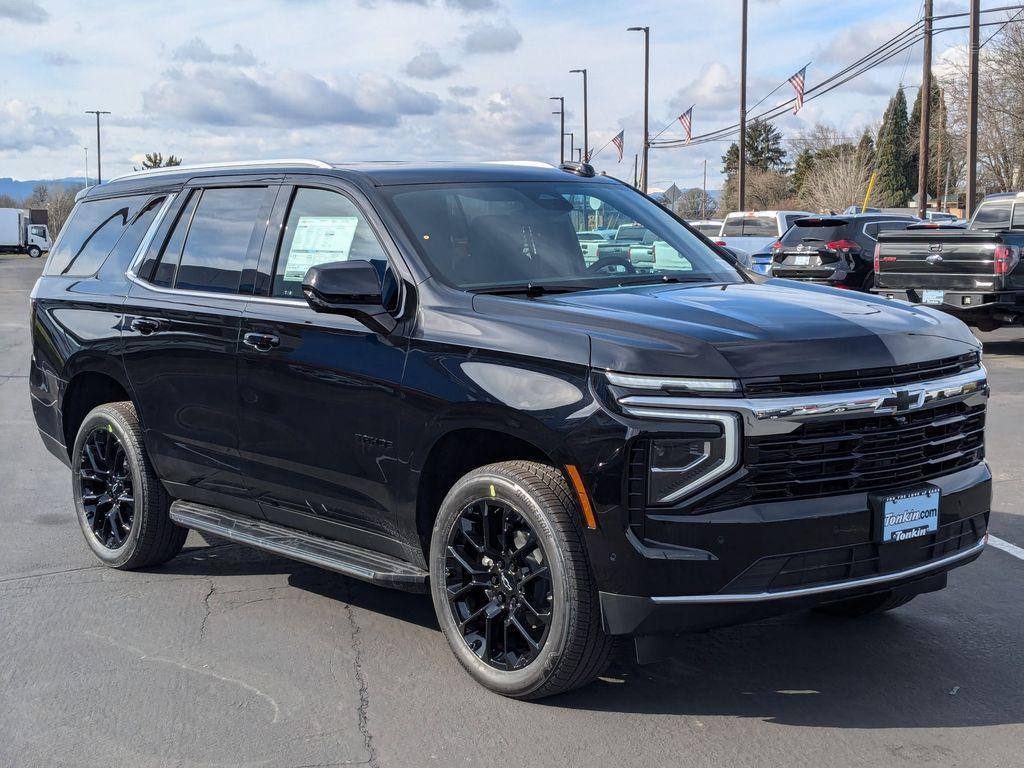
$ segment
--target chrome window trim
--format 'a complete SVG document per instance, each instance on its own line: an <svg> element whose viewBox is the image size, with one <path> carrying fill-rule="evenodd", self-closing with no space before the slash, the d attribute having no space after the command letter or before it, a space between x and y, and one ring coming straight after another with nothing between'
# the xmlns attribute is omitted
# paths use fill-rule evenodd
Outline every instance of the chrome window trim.
<svg viewBox="0 0 1024 768"><path fill-rule="evenodd" d="M617 403L625 415L640 418L676 420L686 420L693 410L736 412L742 416L747 435L783 434L796 430L801 424L826 418L844 418L859 416L887 415L910 412L932 405L971 399L984 402L988 396L987 373L982 364L977 370L938 379L893 387L876 388L858 391L772 398L732 398L638 395L625 395L618 398Z"/></svg>
<svg viewBox="0 0 1024 768"><path fill-rule="evenodd" d="M754 593L669 596L656 596L649 598L653 603L669 605L680 604L712 604L760 602L816 595L876 585L909 578L942 568L980 553L986 547L987 535L968 549L949 556L897 572L802 588L773 592Z"/></svg>

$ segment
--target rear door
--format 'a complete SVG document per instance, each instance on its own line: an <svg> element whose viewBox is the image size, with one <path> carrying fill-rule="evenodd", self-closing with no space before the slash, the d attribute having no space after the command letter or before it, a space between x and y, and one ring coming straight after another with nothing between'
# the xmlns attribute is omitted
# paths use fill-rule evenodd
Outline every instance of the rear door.
<svg viewBox="0 0 1024 768"><path fill-rule="evenodd" d="M236 357L242 316L277 188L276 183L236 177L204 181L184 187L134 274L123 321L124 361L145 432L146 443L152 462L173 496L256 515L259 509L249 498L239 463Z"/></svg>
<svg viewBox="0 0 1024 768"><path fill-rule="evenodd" d="M843 257L850 250L835 246L849 242L853 225L850 219L839 217L805 217L797 220L780 240L781 248L776 248L773 253L773 274L779 277L802 279L839 279L853 270L853 265Z"/></svg>
<svg viewBox="0 0 1024 768"><path fill-rule="evenodd" d="M308 267L325 262L360 259L370 261L382 275L401 263L378 218L360 194L340 181L299 177L282 189L262 256L257 293L244 312L239 369L240 405L240 448L250 488L268 520L398 556L407 555L395 527L394 475L405 472L399 453L400 386L407 345L400 330L388 336L379 335L352 318L312 311L301 292L302 279Z"/></svg>

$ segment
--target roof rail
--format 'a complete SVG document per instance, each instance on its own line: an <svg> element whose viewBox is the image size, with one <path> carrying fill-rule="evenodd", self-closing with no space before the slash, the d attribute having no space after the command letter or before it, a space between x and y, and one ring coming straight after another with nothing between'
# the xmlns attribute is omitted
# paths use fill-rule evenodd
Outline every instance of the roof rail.
<svg viewBox="0 0 1024 768"><path fill-rule="evenodd" d="M222 168L228 169L232 168L249 167L305 166L325 169L334 167L328 163L313 159L289 159L256 160L248 161L231 161L215 163L169 166L141 170L118 176L107 181L112 182L142 176L177 173L184 171L217 169Z"/></svg>
<svg viewBox="0 0 1024 768"><path fill-rule="evenodd" d="M555 167L548 163L540 161L524 160L495 160L493 161L484 161L484 164L505 165L514 166L552 169Z"/></svg>

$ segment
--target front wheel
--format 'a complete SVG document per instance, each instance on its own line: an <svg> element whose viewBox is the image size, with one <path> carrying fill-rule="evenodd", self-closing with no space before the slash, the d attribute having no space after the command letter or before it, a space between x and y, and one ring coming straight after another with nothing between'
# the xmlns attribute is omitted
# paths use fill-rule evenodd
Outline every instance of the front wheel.
<svg viewBox="0 0 1024 768"><path fill-rule="evenodd" d="M80 428L72 452L73 489L78 519L88 545L104 564L117 569L134 569L160 564L177 555L184 543L188 531L172 522L169 516L169 498L151 465L142 440L142 433L134 406L130 401L99 405L87 415Z"/></svg>
<svg viewBox="0 0 1024 768"><path fill-rule="evenodd" d="M457 659L475 680L500 695L533 700L585 685L603 672L614 654L615 640L602 631L597 595L579 525L575 499L562 475L552 466L526 461L512 461L482 467L461 478L444 499L433 529L430 554L431 591L439 623Z"/></svg>
<svg viewBox="0 0 1024 768"><path fill-rule="evenodd" d="M43 254L40 248L36 246L31 246L28 250L29 257L34 259L39 257Z"/></svg>

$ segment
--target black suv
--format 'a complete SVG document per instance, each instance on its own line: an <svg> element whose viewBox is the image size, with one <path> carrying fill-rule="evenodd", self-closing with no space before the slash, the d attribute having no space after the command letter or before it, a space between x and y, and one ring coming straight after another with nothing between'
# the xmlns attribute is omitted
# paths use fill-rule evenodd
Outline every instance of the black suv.
<svg viewBox="0 0 1024 768"><path fill-rule="evenodd" d="M791 228L772 247L773 276L818 282L839 287L868 291L874 286L873 255L879 232L901 230L918 221L916 217L906 214L867 213L824 217L808 217L796 220Z"/></svg>
<svg viewBox="0 0 1024 768"><path fill-rule="evenodd" d="M331 165L310 160L146 171L91 188L79 200L32 294L31 402L43 441L70 469L78 521L96 557L115 568L145 568L175 557L191 528L381 585L431 593L440 625L458 660L481 683L507 696L535 698L582 685L602 672L620 638L634 637L640 658L652 659L673 647L672 634L813 607L848 616L886 610L946 584L947 571L978 556L985 542L992 478L982 456L987 386L978 343L959 320L934 310L756 275L740 270L677 218L629 187L580 164L562 169L533 163ZM586 264L577 235L612 223L646 227L671 255L643 274L623 255Z"/></svg>

